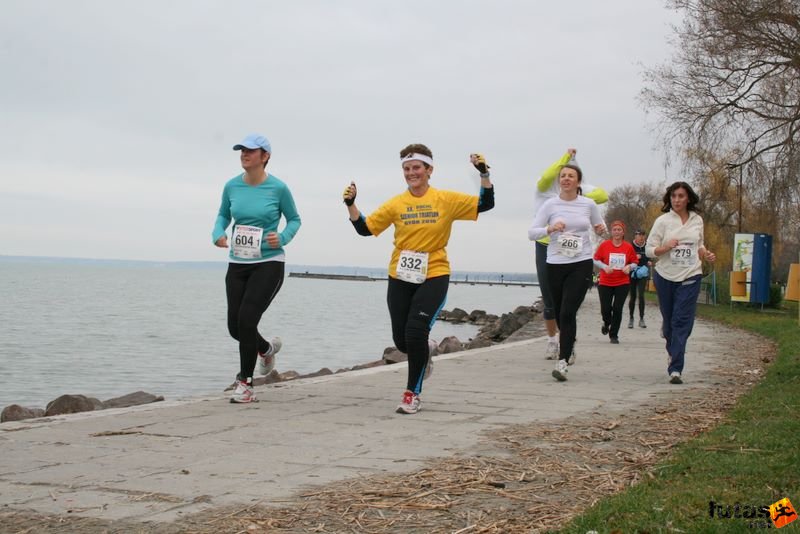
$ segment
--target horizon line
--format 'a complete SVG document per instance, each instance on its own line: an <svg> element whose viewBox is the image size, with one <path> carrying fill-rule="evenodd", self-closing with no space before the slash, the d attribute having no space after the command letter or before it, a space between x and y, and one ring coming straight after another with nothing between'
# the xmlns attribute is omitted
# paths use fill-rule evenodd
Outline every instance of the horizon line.
<svg viewBox="0 0 800 534"><path fill-rule="evenodd" d="M135 259L101 258L74 257L62 256L40 256L0 254L0 260L6 259L11 260L56 261L79 262L114 263L159 264L194 264L217 265L224 265L228 263L226 260L147 260ZM327 265L296 263L292 263L286 262L287 267L307 267L330 268L359 269L365 269L379 271L387 271L387 266L377 267L354 265ZM455 269L450 272L467 273L497 273L520 274L530 275L535 273L532 271L502 271L498 270L480 271L475 271Z"/></svg>

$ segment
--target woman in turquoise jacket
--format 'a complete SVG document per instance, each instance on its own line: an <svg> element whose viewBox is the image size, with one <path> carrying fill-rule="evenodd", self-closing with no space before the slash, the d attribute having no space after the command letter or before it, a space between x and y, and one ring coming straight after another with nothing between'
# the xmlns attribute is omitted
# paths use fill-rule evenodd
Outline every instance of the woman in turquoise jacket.
<svg viewBox="0 0 800 534"><path fill-rule="evenodd" d="M285 257L284 248L292 239L302 223L288 185L265 171L271 156L272 148L266 137L253 133L232 148L241 152L240 160L244 171L231 179L224 186L221 203L212 234L212 241L218 247L230 249L228 271L226 277L226 290L228 307L227 320L230 335L239 342L240 370L236 377L235 388L230 400L235 403L248 403L256 400L252 381L255 368L264 376L274 368L275 355L281 348L281 338L273 337L268 340L260 335L257 328L262 316L283 284ZM278 227L282 216L287 222L280 232ZM230 241L225 231L233 221Z"/></svg>

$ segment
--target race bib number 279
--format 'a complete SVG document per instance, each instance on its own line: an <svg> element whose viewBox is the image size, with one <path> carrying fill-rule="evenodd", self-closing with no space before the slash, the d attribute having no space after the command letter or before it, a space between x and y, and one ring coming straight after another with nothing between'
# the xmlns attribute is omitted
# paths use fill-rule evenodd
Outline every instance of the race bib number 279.
<svg viewBox="0 0 800 534"><path fill-rule="evenodd" d="M686 244L682 243L671 250L670 254L671 264L678 266L687 267L692 266L696 262L697 252L695 245L691 243Z"/></svg>

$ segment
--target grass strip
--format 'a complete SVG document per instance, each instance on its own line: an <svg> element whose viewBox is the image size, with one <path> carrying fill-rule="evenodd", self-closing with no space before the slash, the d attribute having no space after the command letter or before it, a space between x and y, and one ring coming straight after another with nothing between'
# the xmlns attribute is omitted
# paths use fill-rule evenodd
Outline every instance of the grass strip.
<svg viewBox="0 0 800 534"><path fill-rule="evenodd" d="M560 531L565 533L608 532L751 532L755 529L771 528L773 522L759 510L787 496L796 509L800 507L800 393L800 332L796 304L781 312L757 310L747 307L710 306L699 305L698 316L753 332L775 341L778 346L778 354L761 382L739 399L737 405L717 427L695 439L678 446L672 455L654 469L654 477L610 498L603 499ZM788 526L787 531L800 531L800 519Z"/></svg>

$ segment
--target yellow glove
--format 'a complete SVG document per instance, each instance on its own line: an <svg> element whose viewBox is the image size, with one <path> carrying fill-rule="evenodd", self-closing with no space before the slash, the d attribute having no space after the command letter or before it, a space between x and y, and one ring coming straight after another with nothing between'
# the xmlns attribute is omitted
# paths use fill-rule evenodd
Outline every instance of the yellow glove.
<svg viewBox="0 0 800 534"><path fill-rule="evenodd" d="M485 158L482 154L476 153L470 154L470 160L471 162L479 172L481 175L481 177L489 177L489 172L490 166L487 165Z"/></svg>
<svg viewBox="0 0 800 534"><path fill-rule="evenodd" d="M343 196L343 201L347 206L351 206L354 202L357 194L356 186L354 182L350 182L352 183L344 189Z"/></svg>

